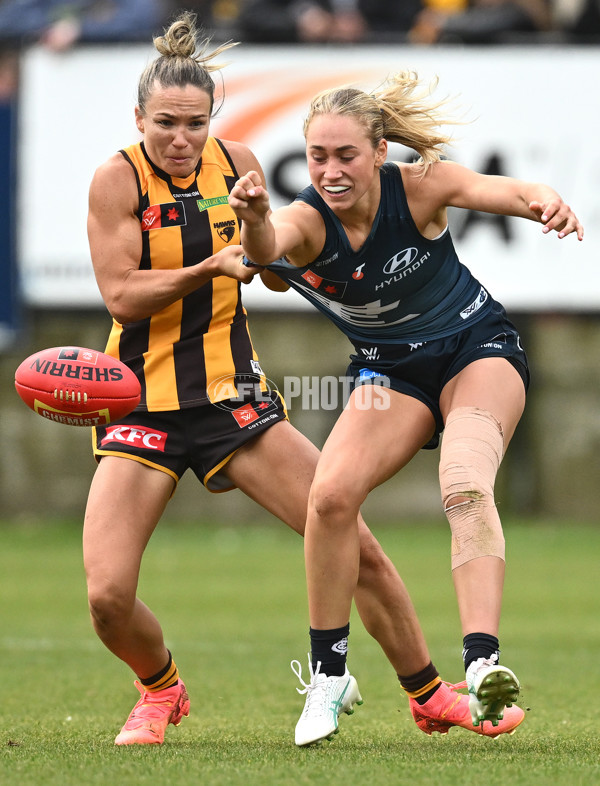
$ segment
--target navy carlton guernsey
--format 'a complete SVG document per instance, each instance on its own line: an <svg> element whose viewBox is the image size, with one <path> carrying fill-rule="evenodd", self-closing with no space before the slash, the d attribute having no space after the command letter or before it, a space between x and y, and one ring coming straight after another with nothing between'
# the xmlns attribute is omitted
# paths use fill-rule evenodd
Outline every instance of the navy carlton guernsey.
<svg viewBox="0 0 600 786"><path fill-rule="evenodd" d="M311 185L296 197L315 208L322 215L326 229L326 241L321 253L310 265L299 268L281 259L268 267L312 303L330 319L354 342L377 340L386 343L424 342L454 334L483 317L492 305L492 298L459 260L448 230L434 240L425 239L418 231L410 215L399 168L389 161L381 169L381 200L370 234L358 252L352 249L340 221Z"/></svg>

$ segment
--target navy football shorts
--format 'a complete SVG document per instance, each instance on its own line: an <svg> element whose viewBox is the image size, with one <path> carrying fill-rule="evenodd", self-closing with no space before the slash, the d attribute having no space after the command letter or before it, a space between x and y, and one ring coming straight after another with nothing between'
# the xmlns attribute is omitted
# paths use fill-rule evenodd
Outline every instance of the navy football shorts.
<svg viewBox="0 0 600 786"><path fill-rule="evenodd" d="M278 392L269 390L256 399L243 402L234 399L181 410L158 412L135 411L108 426L93 428L94 455L99 462L103 456L118 456L130 458L167 473L177 482L189 467L209 490L215 492L227 491L235 487L221 470L240 447L276 423L287 419L284 403Z"/></svg>
<svg viewBox="0 0 600 786"><path fill-rule="evenodd" d="M353 378L355 387L361 384L382 384L381 377L387 377L384 384L394 390L418 399L428 406L435 418L436 434L424 447L428 449L437 448L444 425L439 406L439 398L444 385L469 364L478 359L490 357L505 357L520 374L527 392L530 378L527 357L521 345L519 334L508 318L504 308L494 300L492 306L484 317L471 326L449 337L426 342L378 345L370 344L356 345L357 354L351 356L351 363L346 373Z"/></svg>

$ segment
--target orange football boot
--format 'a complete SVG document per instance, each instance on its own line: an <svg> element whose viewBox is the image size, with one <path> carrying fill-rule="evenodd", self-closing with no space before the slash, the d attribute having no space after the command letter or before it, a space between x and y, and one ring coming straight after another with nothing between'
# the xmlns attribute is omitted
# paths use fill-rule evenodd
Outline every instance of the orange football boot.
<svg viewBox="0 0 600 786"><path fill-rule="evenodd" d="M120 732L115 739L115 745L152 744L163 744L165 731L168 724L179 725L184 715L189 716L190 702L184 683L180 680L172 687L160 691L152 692L145 691L144 687L136 679L135 684L141 695Z"/></svg>
<svg viewBox="0 0 600 786"><path fill-rule="evenodd" d="M459 726L481 735L494 738L502 734L512 734L524 719L525 713L521 708L515 705L505 707L503 717L497 720L497 726L488 719L474 726L469 705L469 696L458 692L458 690L467 687L466 682L462 682L455 685L443 681L441 686L425 704L419 705L415 699L409 698L410 709L417 726L425 733L431 735L434 731L446 735L452 726Z"/></svg>

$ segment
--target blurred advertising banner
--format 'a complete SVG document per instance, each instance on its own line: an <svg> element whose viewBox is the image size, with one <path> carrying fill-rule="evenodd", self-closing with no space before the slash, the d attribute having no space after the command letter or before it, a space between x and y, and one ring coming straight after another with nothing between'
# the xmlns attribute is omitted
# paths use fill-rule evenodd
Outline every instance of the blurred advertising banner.
<svg viewBox="0 0 600 786"><path fill-rule="evenodd" d="M447 111L465 122L454 127L455 146L448 150L449 157L475 170L549 183L575 208L587 229L585 242L542 235L541 226L517 219L455 211L449 217L458 254L497 299L513 310L600 310L597 264L600 251L600 152L593 130L600 125L600 104L594 78L600 71L600 52L596 48L559 46L478 48L382 46L374 47L253 47L241 45L221 56L229 65L214 77L219 95L225 90L224 102L212 124L212 135L244 142L255 152L265 171L274 207L288 202L308 183L301 126L311 97L321 89L351 83L367 89L377 87L389 74L406 69L415 70L426 85L440 77L433 98L451 98ZM138 77L155 52L149 46L82 48L58 56L35 47L24 54L22 65L18 181L18 246L23 298L27 304L43 307L101 306L89 257L86 234L87 192L95 168L115 151L139 139L133 116ZM309 308L296 293L273 294L256 281L245 289L246 304L263 308ZM390 151L391 160L411 160L409 151L393 144Z"/></svg>

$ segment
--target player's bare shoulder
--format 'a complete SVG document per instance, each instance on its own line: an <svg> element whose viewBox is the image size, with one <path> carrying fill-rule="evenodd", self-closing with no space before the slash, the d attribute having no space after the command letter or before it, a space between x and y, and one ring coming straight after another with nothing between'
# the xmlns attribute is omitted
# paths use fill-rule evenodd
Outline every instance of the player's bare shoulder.
<svg viewBox="0 0 600 786"><path fill-rule="evenodd" d="M106 208L110 205L118 205L122 208L135 209L138 200L137 185L134 170L125 158L120 153L116 153L97 168L92 179L89 192L90 208L99 210Z"/></svg>
<svg viewBox="0 0 600 786"><path fill-rule="evenodd" d="M236 141L228 140L220 140L230 156L239 175L242 175L251 170L259 172L264 179L261 167L254 153L244 144Z"/></svg>
<svg viewBox="0 0 600 786"><path fill-rule="evenodd" d="M125 173L128 172L135 178L132 167L121 153L117 152L109 157L105 162L99 165L94 174L92 182L96 181L101 184L108 180L119 180L124 177Z"/></svg>
<svg viewBox="0 0 600 786"><path fill-rule="evenodd" d="M433 203L445 204L448 195L454 191L463 171L469 171L452 161L446 160L439 160L426 167L417 162L413 163L397 163L402 175L403 184L406 195L409 200L429 200Z"/></svg>

